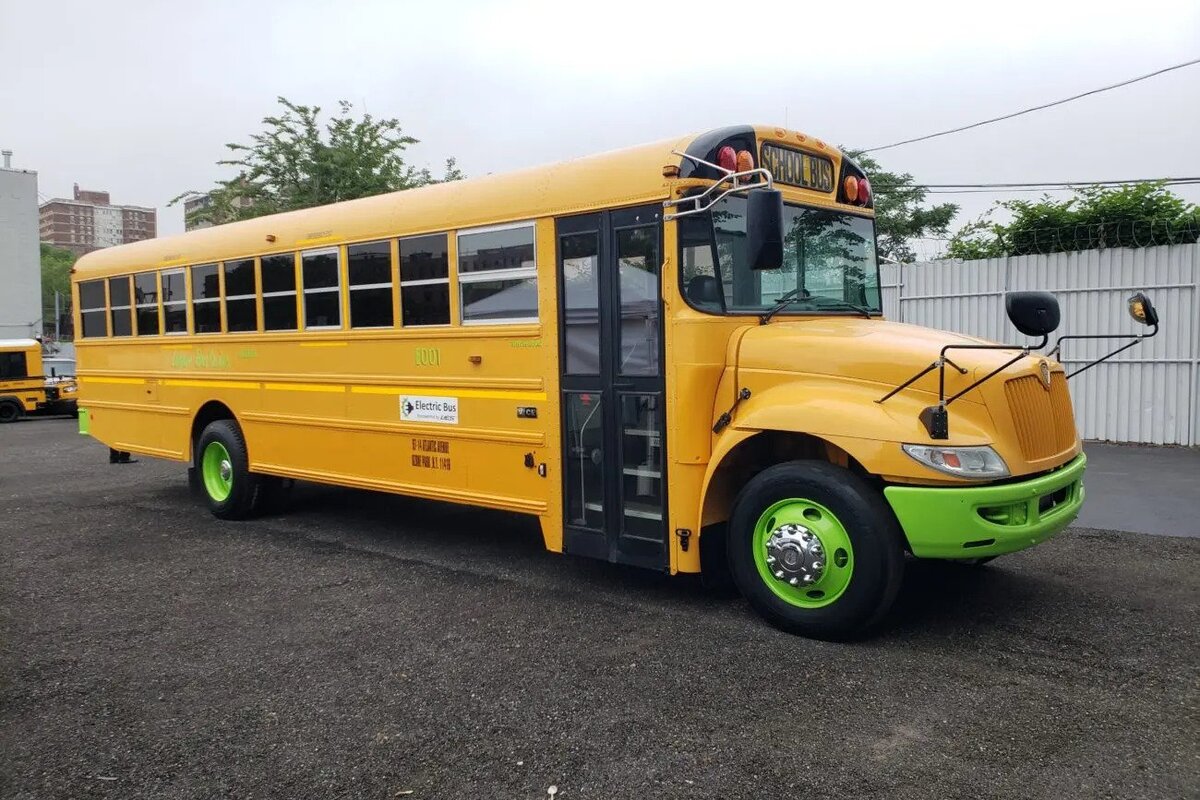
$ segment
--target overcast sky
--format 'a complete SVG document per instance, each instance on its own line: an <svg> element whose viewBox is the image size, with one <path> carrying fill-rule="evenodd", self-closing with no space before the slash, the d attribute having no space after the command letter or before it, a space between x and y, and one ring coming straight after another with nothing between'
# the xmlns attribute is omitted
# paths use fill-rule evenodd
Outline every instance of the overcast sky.
<svg viewBox="0 0 1200 800"><path fill-rule="evenodd" d="M378 115L397 117L422 142L411 150L412 162L436 169L451 155L470 176L583 155L711 127L752 122L783 124L848 147L880 145L1067 96L1200 56L1200 4L1193 0L1142 0L1136 4L1047 0L991 2L720 3L607 0L603 3L533 2L237 0L233 2L54 2L0 0L0 147L14 150L14 166L37 170L42 197L70 196L72 184L110 191L114 202L158 206L160 234L182 231L182 208L165 204L184 189L206 189L223 172L215 164L226 141L245 141L280 95L332 109L340 98ZM1046 111L878 154L884 165L931 183L1105 179L1200 175L1200 65ZM975 217L998 196L970 194L938 197L962 203L961 221ZM1200 186L1178 190L1192 201L1200 201Z"/></svg>

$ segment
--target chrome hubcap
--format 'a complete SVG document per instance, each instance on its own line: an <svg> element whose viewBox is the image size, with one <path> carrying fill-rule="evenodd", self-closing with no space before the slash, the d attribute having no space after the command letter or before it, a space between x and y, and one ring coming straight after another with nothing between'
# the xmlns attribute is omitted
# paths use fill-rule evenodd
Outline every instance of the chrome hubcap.
<svg viewBox="0 0 1200 800"><path fill-rule="evenodd" d="M776 579L794 586L809 585L819 580L825 571L825 554L819 538L806 527L795 523L789 523L776 528L770 535L765 544L767 553L766 562L772 574Z"/></svg>
<svg viewBox="0 0 1200 800"><path fill-rule="evenodd" d="M232 472L232 466L230 461L224 459L220 462L219 469L219 473L221 480L227 482L231 480Z"/></svg>

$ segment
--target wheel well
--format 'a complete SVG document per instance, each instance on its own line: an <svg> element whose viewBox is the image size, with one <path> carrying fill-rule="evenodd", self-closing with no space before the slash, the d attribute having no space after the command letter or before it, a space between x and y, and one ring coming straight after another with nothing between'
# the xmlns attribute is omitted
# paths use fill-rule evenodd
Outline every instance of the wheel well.
<svg viewBox="0 0 1200 800"><path fill-rule="evenodd" d="M204 429L212 422L223 419L228 419L236 421L236 417L228 407L219 401L208 401L200 408L193 420L189 442L192 453L194 453L195 445Z"/></svg>
<svg viewBox="0 0 1200 800"><path fill-rule="evenodd" d="M742 441L726 454L714 473L705 494L702 516L703 525L717 524L727 520L735 498L748 481L763 470L776 464L799 459L820 460L847 468L859 475L868 476L866 470L843 449L832 443L810 434L781 431L763 431Z"/></svg>
<svg viewBox="0 0 1200 800"><path fill-rule="evenodd" d="M744 440L727 453L714 473L705 494L699 542L702 574L706 575L706 581L716 586L731 585L725 553L726 528L733 502L744 486L756 475L766 468L783 462L801 459L819 460L845 467L858 474L873 480L860 463L835 444L809 434L781 431L763 431Z"/></svg>

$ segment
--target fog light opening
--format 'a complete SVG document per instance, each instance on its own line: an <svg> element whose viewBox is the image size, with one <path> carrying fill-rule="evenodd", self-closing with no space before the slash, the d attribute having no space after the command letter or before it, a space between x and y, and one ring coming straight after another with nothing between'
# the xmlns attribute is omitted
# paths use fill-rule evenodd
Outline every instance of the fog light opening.
<svg viewBox="0 0 1200 800"><path fill-rule="evenodd" d="M963 548L966 549L989 546L995 544L996 540L993 538L988 539L972 541L963 544Z"/></svg>

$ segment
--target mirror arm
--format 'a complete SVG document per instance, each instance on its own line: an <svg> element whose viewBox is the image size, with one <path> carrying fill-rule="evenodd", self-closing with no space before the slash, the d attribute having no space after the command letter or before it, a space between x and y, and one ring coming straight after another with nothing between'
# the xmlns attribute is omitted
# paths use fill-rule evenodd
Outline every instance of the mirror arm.
<svg viewBox="0 0 1200 800"><path fill-rule="evenodd" d="M941 349L938 361L879 401L880 402L935 368L939 368L939 395L938 404L923 409L919 415L919 420L925 427L931 439L944 440L949 438L949 422L947 406L953 402L992 378L1005 369L1030 354L1031 350L1045 347L1050 337L1045 333L1038 344L1019 347L1011 345L947 345ZM1000 366L947 399L945 395L945 364L950 363L962 374L966 374L966 370L961 369L946 357L948 350L1002 350L1018 349L1020 352Z"/></svg>
<svg viewBox="0 0 1200 800"><path fill-rule="evenodd" d="M1028 345L1020 348L1020 353L982 378L976 381L949 398L945 400L944 377L944 368L939 376L939 405L944 407L990 379L1019 360L1029 355L1031 351L1045 347L1048 341L1048 334L1043 334L1041 342L1035 345ZM942 359L948 350L953 349L1013 349L1013 346L995 345L949 345L941 349Z"/></svg>
<svg viewBox="0 0 1200 800"><path fill-rule="evenodd" d="M877 400L876 403L883 403L933 370L942 367L943 363L948 364L961 374L965 375L968 371L947 358L941 357Z"/></svg>
<svg viewBox="0 0 1200 800"><path fill-rule="evenodd" d="M1108 360L1118 354L1139 344L1145 339L1152 338L1158 333L1159 327L1157 323L1152 326L1152 331L1147 334L1123 335L1079 335L1062 337L1059 342L1068 339L1091 339L1114 338L1131 338L1134 340L1100 358L1087 364L1066 376L1068 380L1095 366ZM1052 353L1059 349L1057 342L1055 349Z"/></svg>
<svg viewBox="0 0 1200 800"><path fill-rule="evenodd" d="M663 201L664 209L676 208L675 213L665 213L663 219L668 221L681 217L704 212L711 208L731 193L744 191L755 188L774 189L774 180L771 171L761 167L741 172L731 171L700 158L672 149L672 154L718 171L723 176L699 194ZM727 181L731 183L730 188L713 197ZM748 182L750 177L762 178L766 184ZM692 207L688 210L682 206L686 203L691 203Z"/></svg>

